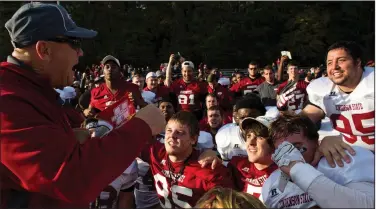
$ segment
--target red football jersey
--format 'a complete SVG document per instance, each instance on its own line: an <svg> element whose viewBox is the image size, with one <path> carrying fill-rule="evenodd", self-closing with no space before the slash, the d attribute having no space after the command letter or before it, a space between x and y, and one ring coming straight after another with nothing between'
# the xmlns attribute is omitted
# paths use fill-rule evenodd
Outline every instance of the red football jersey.
<svg viewBox="0 0 376 209"><path fill-rule="evenodd" d="M230 91L222 85L218 84L214 89L212 88L208 85L207 86L208 93L212 93L216 95L218 100L219 106L224 110L232 110L233 97L231 95Z"/></svg>
<svg viewBox="0 0 376 209"><path fill-rule="evenodd" d="M303 80L301 80L296 83L296 88L293 93L294 93L295 96L289 100L287 105L289 110L296 111L294 110L302 109L304 104L307 100L308 99L308 95L306 89L309 83L308 83ZM288 90L289 89L284 89L285 87L288 83L288 81L285 81L279 85L277 92L277 95L279 95L284 92Z"/></svg>
<svg viewBox="0 0 376 209"><path fill-rule="evenodd" d="M163 97L168 97L170 92L170 89L164 86L158 86L156 92L153 92L156 94L155 99L156 102L160 101ZM147 87L146 87L142 90L147 91L152 91Z"/></svg>
<svg viewBox="0 0 376 209"><path fill-rule="evenodd" d="M200 154L198 150L193 150L192 154L186 162L170 163L173 174L170 173L168 163L169 165L168 158L164 145L158 142L150 146L147 150L145 149L141 157L145 161L149 163L151 168L155 184L155 187L159 197L162 208L172 208L172 206L183 208L189 208L194 207L199 198L200 198L209 190L217 186L233 188L229 171L222 165L218 166L213 171L210 167L206 168L201 168L201 166L198 162L198 158ZM178 175L183 165L185 165L182 175ZM174 184L173 179L175 175L177 180Z"/></svg>
<svg viewBox="0 0 376 209"><path fill-rule="evenodd" d="M121 85L116 93L114 95L104 82L99 86L91 90L91 99L90 103L91 107L93 107L101 111L102 111L108 107L124 97L124 96L128 96L128 93L132 93L134 97L141 97L141 94L137 85L125 81L121 83Z"/></svg>
<svg viewBox="0 0 376 209"><path fill-rule="evenodd" d="M252 79L249 77L244 78L239 82L233 85L230 89L230 91L237 92L241 91L243 95L246 95L247 93L251 93L256 90L257 87L265 81L264 77L260 76L262 77L260 77L253 79Z"/></svg>
<svg viewBox="0 0 376 209"><path fill-rule="evenodd" d="M278 166L274 164L271 165L265 169L259 170L255 167L253 163L249 162L247 157L237 156L233 156L228 166L232 172L233 178L236 188L242 191L250 194L260 199L263 184L269 176L274 170L278 169Z"/></svg>
<svg viewBox="0 0 376 209"><path fill-rule="evenodd" d="M207 94L207 90L206 83L204 83L196 81L192 81L191 83L186 83L183 79L179 79L175 81L174 81L172 85L171 86L171 91L175 93L177 95L179 104L178 108L178 112L179 110L190 111L196 111L201 109L202 107L201 103L200 98L206 95Z"/></svg>

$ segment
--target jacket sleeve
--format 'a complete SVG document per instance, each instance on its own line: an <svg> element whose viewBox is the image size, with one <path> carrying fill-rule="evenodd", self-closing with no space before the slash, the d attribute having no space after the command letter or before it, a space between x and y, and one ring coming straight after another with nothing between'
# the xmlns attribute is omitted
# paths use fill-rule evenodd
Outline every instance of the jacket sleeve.
<svg viewBox="0 0 376 209"><path fill-rule="evenodd" d="M13 176L7 176L11 179L15 179L15 184L19 185L28 191L42 194L71 203L88 203L96 198L98 194L130 165L139 153L147 140L152 136L150 127L141 119L133 118L103 138L93 138L80 146L71 129L61 123L54 121L56 113L48 113L44 112L18 97L2 95L0 118L1 163L11 171Z"/></svg>

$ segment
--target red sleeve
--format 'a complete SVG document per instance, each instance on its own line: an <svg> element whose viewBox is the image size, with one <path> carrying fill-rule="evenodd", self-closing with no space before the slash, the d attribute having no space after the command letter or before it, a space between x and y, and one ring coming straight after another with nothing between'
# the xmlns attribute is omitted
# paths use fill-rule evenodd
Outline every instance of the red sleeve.
<svg viewBox="0 0 376 209"><path fill-rule="evenodd" d="M80 128L82 123L84 122L85 118L82 114L72 107L63 107L63 109L65 112L68 118L72 128Z"/></svg>
<svg viewBox="0 0 376 209"><path fill-rule="evenodd" d="M14 183L31 192L40 193L70 203L79 203L86 204L95 199L100 192L129 166L138 155L145 143L152 135L149 126L143 121L135 117L122 126L103 138L94 138L81 145L76 139L72 130L61 122L59 116L63 114L58 108L51 108L51 104L39 104L39 106L33 106L22 98L11 95L1 95L2 110L0 114L1 146L1 163L12 172L7 178L16 179ZM47 115L41 114L41 108L48 108L56 110ZM26 116L30 120L25 120Z"/></svg>
<svg viewBox="0 0 376 209"><path fill-rule="evenodd" d="M99 109L99 108L96 107L96 103L93 101L95 101L94 99L97 94L98 94L99 88L95 88L91 90L90 104L88 104L92 107Z"/></svg>
<svg viewBox="0 0 376 209"><path fill-rule="evenodd" d="M208 191L213 188L216 187L233 188L234 188L234 183L233 185L231 174L227 168L222 165L218 166L220 167L216 167L214 171L215 171L214 177L210 180L208 181L205 189Z"/></svg>
<svg viewBox="0 0 376 209"><path fill-rule="evenodd" d="M244 183L241 181L241 177L239 172L237 168L238 162L239 164L239 160L235 155L230 161L227 166L232 176L232 179L234 184L234 188L238 191L243 191L244 187Z"/></svg>
<svg viewBox="0 0 376 209"><path fill-rule="evenodd" d="M242 84L242 79L241 81L233 85L230 89L230 91L235 92L239 92L241 90Z"/></svg>

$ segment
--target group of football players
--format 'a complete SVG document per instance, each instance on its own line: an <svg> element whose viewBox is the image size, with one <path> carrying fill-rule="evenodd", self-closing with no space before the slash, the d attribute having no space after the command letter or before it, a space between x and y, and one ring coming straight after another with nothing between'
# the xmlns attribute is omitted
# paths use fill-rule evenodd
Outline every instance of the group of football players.
<svg viewBox="0 0 376 209"><path fill-rule="evenodd" d="M374 207L374 69L362 66L361 51L358 45L352 42L337 42L328 49L326 60L328 77L317 78L309 83L299 79L298 66L291 61L287 66L288 80L281 81L283 66L282 62L275 78L277 82L270 82L276 96L274 106L264 103L260 95L260 85L266 82L264 77L257 75L258 64L251 62L248 69L249 75L230 87L225 83L220 84L219 79L215 72L204 81L197 80L194 75L195 67L192 62L171 55L166 72L166 78L163 83L158 82L156 74L151 71L146 77L146 86L141 88L135 84L126 81L121 77L119 60L112 56L107 56L102 60L104 82L92 90L89 108L84 111L86 117L90 118L107 108L118 109L119 101L126 99L139 109L150 103L157 105L165 116L167 125L164 132L152 138L132 164L127 169L99 194L97 200L91 203L90 208L161 208L187 208L194 207L199 199L207 192L216 187L225 187L249 194L258 199L268 208L357 207ZM114 127L99 118L92 126L90 121L85 124L95 135L101 137L111 131ZM181 60L181 79L173 80L171 66Z"/></svg>

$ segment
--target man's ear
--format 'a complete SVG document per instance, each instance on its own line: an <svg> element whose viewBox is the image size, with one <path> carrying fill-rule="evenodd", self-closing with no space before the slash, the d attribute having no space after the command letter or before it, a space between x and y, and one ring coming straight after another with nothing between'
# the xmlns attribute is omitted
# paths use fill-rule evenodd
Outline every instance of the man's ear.
<svg viewBox="0 0 376 209"><path fill-rule="evenodd" d="M45 41L38 41L36 44L35 49L36 47L36 52L38 56L41 60L49 61L50 60L51 52L51 48L47 42Z"/></svg>
<svg viewBox="0 0 376 209"><path fill-rule="evenodd" d="M193 139L191 142L192 145L196 145L198 142L198 137L200 136L196 135L198 136L193 136L192 140Z"/></svg>

